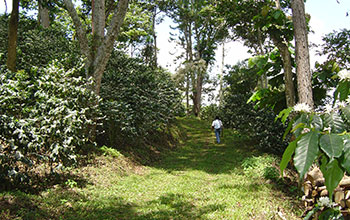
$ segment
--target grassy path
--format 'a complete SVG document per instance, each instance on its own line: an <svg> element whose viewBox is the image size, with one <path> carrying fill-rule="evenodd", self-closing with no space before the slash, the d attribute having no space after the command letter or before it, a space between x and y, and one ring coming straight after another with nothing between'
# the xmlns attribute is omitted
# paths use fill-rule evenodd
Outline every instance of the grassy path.
<svg viewBox="0 0 350 220"><path fill-rule="evenodd" d="M276 189L274 184L263 178L263 170L275 159L270 156L254 153L248 144L231 131L225 131L225 136L222 144L215 144L214 135L210 130L208 124L195 119L186 119L180 123L188 131L188 139L176 150L165 156L163 160L151 167L147 167L138 173L122 176L112 173L113 168L101 166L91 178L90 183L83 187L77 187L73 181L70 189L58 189L46 192L38 198L41 208L31 215L36 216L53 215L48 212L56 212L57 219L129 219L134 220L153 219L157 220L186 219L223 219L244 220L255 219L259 220L270 219L280 219L278 212L288 220L296 219L300 213L291 199Z"/></svg>

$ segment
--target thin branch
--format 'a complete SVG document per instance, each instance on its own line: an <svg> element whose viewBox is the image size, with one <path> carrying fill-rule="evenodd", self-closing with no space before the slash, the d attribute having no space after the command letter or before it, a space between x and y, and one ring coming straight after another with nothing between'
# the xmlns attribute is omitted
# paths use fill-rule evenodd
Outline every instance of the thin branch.
<svg viewBox="0 0 350 220"><path fill-rule="evenodd" d="M4 0L5 8L5 15L7 12L7 7L8 9L7 4L6 0Z"/></svg>
<svg viewBox="0 0 350 220"><path fill-rule="evenodd" d="M76 32L79 42L82 54L86 56L89 61L91 61L91 56L89 48L88 41L86 34L87 32L84 28L82 24L75 8L71 0L64 0L65 5L68 12L68 13L72 19L76 30Z"/></svg>

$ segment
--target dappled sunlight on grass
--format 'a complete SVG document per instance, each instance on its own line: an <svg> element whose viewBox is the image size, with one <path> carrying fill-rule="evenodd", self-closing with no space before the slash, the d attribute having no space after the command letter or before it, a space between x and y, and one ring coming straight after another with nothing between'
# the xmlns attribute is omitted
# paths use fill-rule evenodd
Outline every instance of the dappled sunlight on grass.
<svg viewBox="0 0 350 220"><path fill-rule="evenodd" d="M36 212L27 214L28 219L80 219L103 220L107 219L148 220L192 219L213 220L232 219L236 220L265 219L278 219L276 215L277 210L282 210L288 220L298 219L297 216L301 214L298 208L298 201L288 197L278 190L264 178L266 167L275 160L273 157L257 152L248 137L244 137L231 130L225 130L222 144L215 144L215 135L210 131L209 123L193 119L180 119L180 126L187 130L188 138L176 149L165 153L162 160L148 167L142 168L142 172L131 172L121 175L118 167L112 167L113 160L104 160L105 164L84 169L87 184L80 186L71 181L66 187L58 186L31 198L38 201L41 206L35 208ZM18 200L22 195L12 195Z"/></svg>

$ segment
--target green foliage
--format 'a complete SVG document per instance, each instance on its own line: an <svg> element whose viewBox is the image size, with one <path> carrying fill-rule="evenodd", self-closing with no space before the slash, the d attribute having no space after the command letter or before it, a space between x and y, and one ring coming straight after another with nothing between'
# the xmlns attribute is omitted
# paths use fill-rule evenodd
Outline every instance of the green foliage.
<svg viewBox="0 0 350 220"><path fill-rule="evenodd" d="M301 179L314 162L318 163L325 178L325 184L330 194L330 198L331 198L333 191L338 185L343 176L345 171L349 172L348 160L344 157L349 154L347 144L350 140L350 136L344 132L348 122L344 119L344 113L348 112L350 106L343 107L340 107L338 111L316 113L312 112L311 113L303 112L296 116L290 123L294 124L291 131L297 139L291 142L284 154L280 166L282 173L293 153L294 153L294 164L298 171Z"/></svg>
<svg viewBox="0 0 350 220"><path fill-rule="evenodd" d="M215 104L210 104L212 105L202 107L201 109L201 113L200 116L202 120L211 121L215 119L215 118L219 113L219 109L217 105Z"/></svg>
<svg viewBox="0 0 350 220"><path fill-rule="evenodd" d="M257 108L270 108L276 112L280 111L286 107L285 92L284 78L284 74L281 73L282 69L282 60L279 51L276 49L264 55L254 56L248 60L248 67L253 68L256 72L256 77L266 75L269 79L269 84L267 88L257 88L253 95L249 98L248 102L254 102Z"/></svg>
<svg viewBox="0 0 350 220"><path fill-rule="evenodd" d="M30 176L30 169L34 168L44 161L49 163L52 171L75 162L75 155L76 151L88 143L88 126L93 124L92 118L97 116L97 107L91 104L97 103L97 98L85 87L93 85L91 81L87 81L79 77L81 66L66 71L60 64L56 62L43 69L34 69L30 72L20 71L16 73L12 73L3 68L1 69L0 82L0 103L1 103L0 114L0 180L5 181L15 180L20 181L28 180Z"/></svg>
<svg viewBox="0 0 350 220"><path fill-rule="evenodd" d="M283 131L286 127L282 123L274 121L275 115L270 109L262 108L259 109L254 107L253 103L247 103L247 101L251 95L254 88L255 88L257 81L254 73L254 69L248 69L245 64L239 64L233 67L225 77L225 81L228 86L225 91L224 96L224 103L220 110L220 113L222 120L226 127L234 128L243 133L249 134L258 144L259 149L267 152L271 152L277 154L282 154L287 144L286 140L281 142L283 135Z"/></svg>
<svg viewBox="0 0 350 220"><path fill-rule="evenodd" d="M137 142L146 138L152 132L164 130L175 117L183 113L180 94L176 91L174 83L171 79L170 74L161 69L155 69L142 64L140 60L126 57L126 55L118 52L114 52L103 78L101 93L102 100L101 107L102 111L105 116L104 120L102 121L103 127L100 128L106 132L107 137L103 138L108 141L107 146L115 146L116 142L122 144Z"/></svg>
<svg viewBox="0 0 350 220"><path fill-rule="evenodd" d="M100 149L103 153L104 155L108 155L114 157L114 158L118 158L122 156L122 154L120 152L113 148L110 148L106 146L102 146Z"/></svg>
<svg viewBox="0 0 350 220"><path fill-rule="evenodd" d="M348 55L350 51L350 30L346 29L343 29L339 31L332 31L334 32L328 34L323 37L324 44L322 46L322 51L318 51L320 55L327 55L327 59L330 61L333 61L338 64L339 67L343 69L344 68L350 68L350 59Z"/></svg>
<svg viewBox="0 0 350 220"><path fill-rule="evenodd" d="M270 155L265 154L267 155L257 156L252 156L247 158L243 160L242 165L245 175L252 178L264 178L273 180L277 180L279 178L279 174L278 170L270 165L276 162L276 158Z"/></svg>
<svg viewBox="0 0 350 220"><path fill-rule="evenodd" d="M318 215L318 218L316 219L323 220L344 220L344 218L340 210L340 207L338 206L334 206L334 203L331 203L329 199L326 197L321 197L318 202L312 210L305 216L303 220L308 220L314 215Z"/></svg>
<svg viewBox="0 0 350 220"><path fill-rule="evenodd" d="M21 16L18 33L17 54L17 69L29 72L33 66L44 67L52 61L56 59L65 62L64 65L66 69L73 68L75 64L79 61L80 57L76 41L71 40L64 27L58 24L47 29L37 26L37 21L32 18ZM8 18L5 14L0 17L0 52L5 55L2 60L0 57L0 64L4 65L6 62L5 58L7 55L7 46L8 38L7 34L8 24Z"/></svg>

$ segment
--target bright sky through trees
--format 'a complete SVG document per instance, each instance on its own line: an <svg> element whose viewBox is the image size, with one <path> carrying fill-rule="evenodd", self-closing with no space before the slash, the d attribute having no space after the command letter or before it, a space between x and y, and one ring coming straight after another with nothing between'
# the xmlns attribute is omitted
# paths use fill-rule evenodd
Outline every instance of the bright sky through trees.
<svg viewBox="0 0 350 220"><path fill-rule="evenodd" d="M307 0L306 5L306 12L311 15L311 27L314 33L309 33L309 42L319 44L321 43L322 36L335 30L345 29L350 29L350 16L345 16L348 11L350 15L350 0L339 0L338 4L336 0ZM173 60L176 56L168 53L174 53L179 52L176 48L176 44L167 42L170 36L169 32L173 31L168 26L173 24L170 19L164 19L166 20L157 27L158 37L158 46L159 50L158 62L164 67L169 68L172 72L176 68L178 64L175 64ZM232 42L225 46L226 55L225 60L225 64L229 64L233 65L240 61L250 57L245 47L239 42ZM216 63L213 71L220 71L222 48L220 47L217 52ZM320 57L316 57L313 55L315 51L311 49L311 67L313 67L316 60L320 61Z"/></svg>
<svg viewBox="0 0 350 220"><path fill-rule="evenodd" d="M335 30L339 30L345 28L350 30L350 16L345 16L348 11L350 15L350 1L348 0L323 0L306 0L306 12L311 15L311 26L313 33L309 33L309 42L318 44L321 43L322 36ZM170 19L165 19L161 24L157 26L158 39L157 40L159 51L158 60L159 64L167 68L172 71L179 65L174 63L175 55L170 54L178 54L179 50L174 42L169 42L170 34L168 33L172 31L169 27L172 23ZM232 42L225 47L226 54L225 63L233 65L239 61L247 58L251 55L247 54L247 49L239 42ZM221 47L218 51L217 61L213 71L218 71L221 64ZM6 0L7 4L7 13L10 13L12 9L12 0ZM4 13L5 9L4 0L0 0L0 14ZM312 55L311 58L311 67L313 67L316 60L320 61L320 58ZM311 49L311 55L315 51Z"/></svg>

